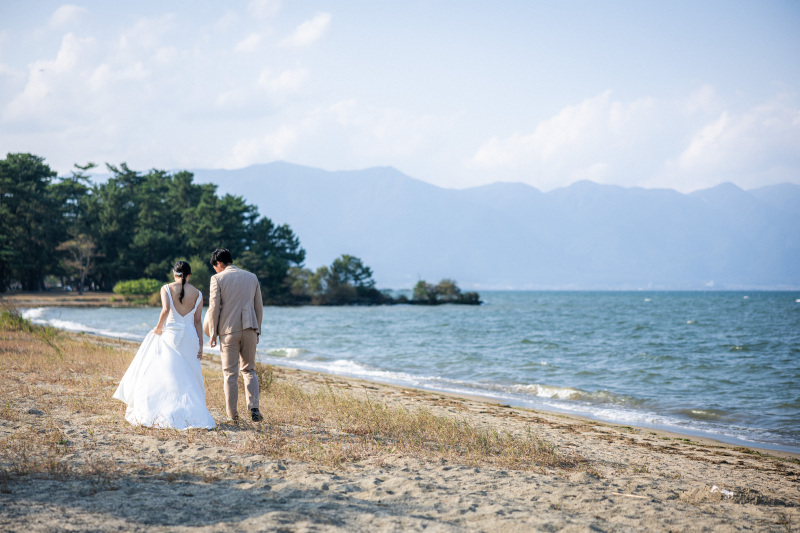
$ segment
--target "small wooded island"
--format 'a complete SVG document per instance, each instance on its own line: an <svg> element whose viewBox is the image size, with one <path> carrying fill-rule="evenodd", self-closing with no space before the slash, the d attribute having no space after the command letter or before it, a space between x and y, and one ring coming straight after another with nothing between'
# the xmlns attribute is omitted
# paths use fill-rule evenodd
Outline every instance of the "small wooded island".
<svg viewBox="0 0 800 533"><path fill-rule="evenodd" d="M301 305L480 304L478 293L462 293L453 280L445 279L435 285L419 280L411 298L376 289L371 269L355 256L345 254L314 271L303 266L306 252L288 224L277 225L241 196L227 194L218 196L216 184L194 184L191 171L170 172L154 169L144 173L132 170L124 162L118 166L105 164L111 176L103 183L93 182L87 173L95 164L76 165L71 175L59 177L41 157L27 153L10 153L0 161L0 187L3 198L0 207L0 291L77 291L110 291L123 296L128 303L159 305L158 290L163 283L172 281L171 269L177 260L189 261L193 273L191 282L207 296L212 272L209 261L211 251L219 247L230 249L236 265L258 276L265 305Z"/></svg>

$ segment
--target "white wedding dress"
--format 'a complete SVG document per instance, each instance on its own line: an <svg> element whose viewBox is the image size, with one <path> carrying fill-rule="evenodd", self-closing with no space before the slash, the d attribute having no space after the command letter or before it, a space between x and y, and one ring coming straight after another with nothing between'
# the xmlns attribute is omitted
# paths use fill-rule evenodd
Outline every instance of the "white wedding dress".
<svg viewBox="0 0 800 533"><path fill-rule="evenodd" d="M167 288L170 310L161 335L157 335L151 331L145 338L113 397L127 404L126 418L131 424L151 427L181 429L198 428L214 429L215 423L206 405L205 390L200 361L197 357L200 346L194 323L194 315L202 300L202 294L198 295L194 308L184 316L180 315L175 308L169 288Z"/></svg>

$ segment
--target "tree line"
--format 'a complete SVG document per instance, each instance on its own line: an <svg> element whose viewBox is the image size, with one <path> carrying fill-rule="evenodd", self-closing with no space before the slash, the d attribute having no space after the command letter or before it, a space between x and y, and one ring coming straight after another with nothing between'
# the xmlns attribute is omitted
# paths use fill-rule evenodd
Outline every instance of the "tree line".
<svg viewBox="0 0 800 533"><path fill-rule="evenodd" d="M217 247L229 248L236 264L256 274L260 280L265 303L326 305L392 303L397 300L375 288L372 270L356 257L344 254L331 264L312 271L304 267L305 252L298 238L287 224L278 225L238 195L218 195L216 184L194 184L192 173L185 171L171 173L163 170L135 171L123 163L118 166L106 164L111 176L103 183L92 183L88 174L95 164L77 165L69 176L58 177L42 157L26 153L11 153L0 161L0 293L13 288L29 291L44 290L48 279L73 284L80 292L87 288L108 291L121 281L148 278L167 281L176 259L188 260L193 270L193 282L207 295L212 271L209 264L210 253ZM426 297L427 303L435 303L436 298Z"/></svg>

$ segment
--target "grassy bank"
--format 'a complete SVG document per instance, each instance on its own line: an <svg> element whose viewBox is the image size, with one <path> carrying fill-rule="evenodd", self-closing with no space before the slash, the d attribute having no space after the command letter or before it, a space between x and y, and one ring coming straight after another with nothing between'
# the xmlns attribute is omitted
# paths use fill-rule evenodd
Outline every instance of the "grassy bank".
<svg viewBox="0 0 800 533"><path fill-rule="evenodd" d="M5 293L2 298L6 307L17 308L52 307L141 307L154 305L149 296L128 296L115 294L111 292L87 292L83 293L54 291L52 292L27 292Z"/></svg>

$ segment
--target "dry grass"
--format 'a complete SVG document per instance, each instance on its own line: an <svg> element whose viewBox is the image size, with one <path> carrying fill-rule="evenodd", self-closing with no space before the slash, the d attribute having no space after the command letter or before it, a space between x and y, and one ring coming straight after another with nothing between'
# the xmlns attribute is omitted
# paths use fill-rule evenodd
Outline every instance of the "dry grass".
<svg viewBox="0 0 800 533"><path fill-rule="evenodd" d="M98 488L123 475L159 476L168 481L187 477L208 482L227 476L250 476L259 460L292 459L329 466L398 454L433 461L447 459L467 465L492 465L509 469L537 470L586 466L580 456L566 455L531 433L521 436L471 426L465 419L437 415L425 408L390 407L371 397L360 398L329 385L305 389L292 381L276 376L271 368L259 365L263 422L255 425L245 421L234 427L225 423L221 371L204 370L208 406L220 425L215 431L198 430L180 431L132 427L124 419L125 405L111 397L137 348L129 343L94 338L31 325L10 309L0 316L0 492L12 476L39 474L55 477L78 475L97 480ZM215 449L215 458L201 464L179 459L182 454L165 454L160 447Z"/></svg>
<svg viewBox="0 0 800 533"><path fill-rule="evenodd" d="M261 402L266 424L263 429L250 433L245 444L245 450L275 457L287 456L329 464L358 460L389 453L418 456L431 459L449 459L468 465L491 464L499 467L518 469L540 469L544 467L574 467L580 462L579 458L561 454L554 446L530 433L522 437L472 426L465 420L450 416L440 416L423 407L409 408L391 407L367 397L359 399L353 393L338 391L329 386L306 391L291 382L275 381Z"/></svg>

